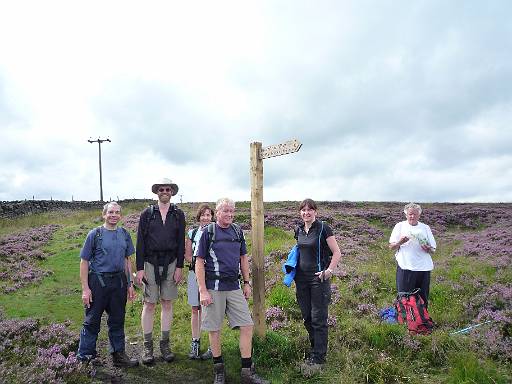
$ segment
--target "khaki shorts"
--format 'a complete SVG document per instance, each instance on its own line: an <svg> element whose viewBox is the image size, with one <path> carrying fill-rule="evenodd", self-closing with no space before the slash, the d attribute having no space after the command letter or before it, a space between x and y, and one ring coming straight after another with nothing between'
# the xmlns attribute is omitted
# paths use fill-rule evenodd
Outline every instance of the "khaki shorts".
<svg viewBox="0 0 512 384"><path fill-rule="evenodd" d="M254 324L249 310L248 303L243 294L242 289L227 291L221 291L209 290L209 292L212 297L213 303L207 306L202 306L202 320L201 329L205 331L219 331L222 327L224 317L227 316L230 328L237 328L241 326L249 326Z"/></svg>
<svg viewBox="0 0 512 384"><path fill-rule="evenodd" d="M146 261L144 264L144 270L148 284L144 284L144 301L150 303L156 303L160 300L175 300L178 296L178 290L173 277L176 266L176 259L168 267L166 279L161 281L161 285L160 286L156 284L154 270L154 266ZM161 265L158 270L163 271L163 267Z"/></svg>

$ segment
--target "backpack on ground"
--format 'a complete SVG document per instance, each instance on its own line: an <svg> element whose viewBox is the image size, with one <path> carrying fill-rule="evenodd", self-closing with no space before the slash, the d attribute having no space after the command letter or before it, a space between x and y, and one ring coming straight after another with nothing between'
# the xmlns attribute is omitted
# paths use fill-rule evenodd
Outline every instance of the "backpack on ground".
<svg viewBox="0 0 512 384"><path fill-rule="evenodd" d="M395 308L398 314L397 319L399 324L406 324L410 334L418 334L427 335L431 333L435 325L428 312L423 299L419 294L419 289L412 292L399 292L399 293L395 302Z"/></svg>

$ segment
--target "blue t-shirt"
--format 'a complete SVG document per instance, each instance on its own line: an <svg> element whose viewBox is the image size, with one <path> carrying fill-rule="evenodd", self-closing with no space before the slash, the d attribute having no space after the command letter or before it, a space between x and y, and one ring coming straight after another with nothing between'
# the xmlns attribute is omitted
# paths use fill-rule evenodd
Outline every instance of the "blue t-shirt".
<svg viewBox="0 0 512 384"><path fill-rule="evenodd" d="M215 223L215 240L209 253L207 246L209 234L206 228L203 231L197 250L197 257L205 260L206 287L213 290L224 291L236 290L240 288L239 278L240 270L240 256L247 254L247 249L245 239L241 231L241 242L237 241L238 237L235 229L231 226L227 228L222 228ZM218 274L222 278L219 280L209 279L208 277L214 274Z"/></svg>
<svg viewBox="0 0 512 384"><path fill-rule="evenodd" d="M81 258L90 262L89 268L93 271L103 273L121 272L125 270L125 259L135 252L131 238L124 229L120 228L113 230L109 230L100 226L101 238L97 238L97 229L95 228L90 231L87 236L80 254Z"/></svg>

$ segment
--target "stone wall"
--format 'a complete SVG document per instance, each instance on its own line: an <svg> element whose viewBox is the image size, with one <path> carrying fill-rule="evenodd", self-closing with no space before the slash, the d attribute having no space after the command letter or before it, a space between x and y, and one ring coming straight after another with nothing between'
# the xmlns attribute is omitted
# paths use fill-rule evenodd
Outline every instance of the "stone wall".
<svg viewBox="0 0 512 384"><path fill-rule="evenodd" d="M23 201L6 201L0 202L0 218L11 218L38 213L59 210L70 210L89 209L94 208L101 209L106 202L94 201L69 201L47 200L25 200ZM131 200L125 200L118 202L121 204L129 202L145 202L148 200L129 199Z"/></svg>

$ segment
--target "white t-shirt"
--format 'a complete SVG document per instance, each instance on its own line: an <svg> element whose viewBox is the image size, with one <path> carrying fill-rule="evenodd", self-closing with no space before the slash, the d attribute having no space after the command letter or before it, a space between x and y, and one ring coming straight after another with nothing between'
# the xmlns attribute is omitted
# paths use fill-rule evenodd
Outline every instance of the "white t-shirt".
<svg viewBox="0 0 512 384"><path fill-rule="evenodd" d="M188 232L188 237L192 242L192 252L193 256L197 256L197 253L199 241L201 237L202 233L206 226L202 227L199 227L196 232L195 237L195 239L191 239L194 229L190 229Z"/></svg>
<svg viewBox="0 0 512 384"><path fill-rule="evenodd" d="M402 236L406 236L410 238L406 243L402 244L395 255L398 264L402 269L414 271L431 271L433 268L433 262L430 254L421 248L421 244L427 244L436 249L436 243L430 228L429 226L420 222L414 226L410 225L407 221L403 221L396 224L390 236L389 243L395 243L399 241Z"/></svg>

